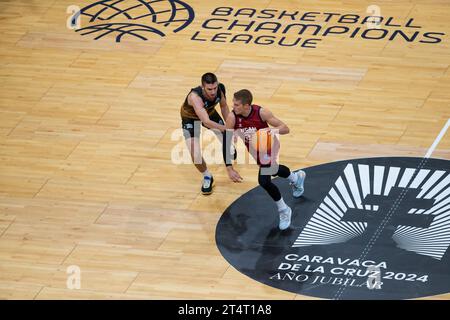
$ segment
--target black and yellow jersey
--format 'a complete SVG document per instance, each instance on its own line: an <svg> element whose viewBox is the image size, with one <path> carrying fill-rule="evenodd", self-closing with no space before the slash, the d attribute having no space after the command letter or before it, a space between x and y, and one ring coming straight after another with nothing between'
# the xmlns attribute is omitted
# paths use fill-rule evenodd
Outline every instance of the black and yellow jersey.
<svg viewBox="0 0 450 320"><path fill-rule="evenodd" d="M203 101L205 110L207 111L208 115L211 115L214 111L217 104L221 101L222 95L225 97L225 86L219 82L218 89L216 98L212 101L207 100L203 95L203 91L201 86L195 87L197 88L192 88L188 95L187 95L183 104L181 107L180 114L182 118L194 119L199 120L199 119L195 111L193 106L188 103L188 97L191 92L195 92Z"/></svg>

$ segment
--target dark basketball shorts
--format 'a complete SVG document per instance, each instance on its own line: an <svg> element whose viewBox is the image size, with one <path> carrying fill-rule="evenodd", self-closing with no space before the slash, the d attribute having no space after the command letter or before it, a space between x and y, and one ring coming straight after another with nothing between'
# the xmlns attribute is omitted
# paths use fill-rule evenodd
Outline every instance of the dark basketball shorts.
<svg viewBox="0 0 450 320"><path fill-rule="evenodd" d="M202 122L198 119L196 119L184 118L182 116L182 124L183 134L186 140L187 139L194 137L199 138L200 132L200 125L198 125ZM224 121L223 120L217 111L215 111L210 115L210 119L215 122L219 124L224 125ZM202 124L202 126L206 128L207 127ZM199 129L195 130L196 126Z"/></svg>

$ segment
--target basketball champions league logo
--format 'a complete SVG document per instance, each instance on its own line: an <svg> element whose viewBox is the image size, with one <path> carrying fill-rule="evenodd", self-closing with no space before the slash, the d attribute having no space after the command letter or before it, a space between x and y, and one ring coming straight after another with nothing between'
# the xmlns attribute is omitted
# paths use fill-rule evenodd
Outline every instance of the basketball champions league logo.
<svg viewBox="0 0 450 320"><path fill-rule="evenodd" d="M372 5L367 7L365 14L350 12L322 12L308 11L308 7L292 11L280 8L259 9L253 8L217 7L211 10L209 16L203 17L190 38L191 41L200 42L233 43L244 45L315 48L324 40L331 37L339 37L372 41L384 40L431 45L443 42L446 33L428 29L418 23L413 16L405 21L398 17L383 16L379 7ZM192 23L195 17L194 9L186 2L179 0L104 0L95 2L84 7L70 6L67 12L71 13L66 26L83 36L91 36L95 41L107 37L114 37L116 42L131 39L145 41L154 37L158 38L182 31Z"/></svg>
<svg viewBox="0 0 450 320"><path fill-rule="evenodd" d="M115 37L115 41L119 42L127 37L142 40L148 40L150 36L155 36L164 37L170 33L176 33L186 28L193 20L195 16L194 10L189 5L182 1L178 0L155 0L151 1L141 0L103 0L88 5L78 10L73 10L74 13L70 19L70 27L83 36L93 36L93 40L98 40L106 36L111 35Z"/></svg>

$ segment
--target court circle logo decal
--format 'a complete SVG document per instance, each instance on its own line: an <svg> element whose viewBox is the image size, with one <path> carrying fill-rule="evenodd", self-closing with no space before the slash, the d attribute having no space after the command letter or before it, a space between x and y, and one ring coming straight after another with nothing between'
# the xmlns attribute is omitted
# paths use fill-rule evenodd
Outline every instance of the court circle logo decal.
<svg viewBox="0 0 450 320"><path fill-rule="evenodd" d="M93 3L82 8L71 17L71 24L74 30L84 36L88 35L92 36L97 40L109 35L113 35L116 42L120 42L122 38L127 37L142 40L148 40L149 36L155 36L164 37L170 33L176 33L184 29L194 21L195 14L193 8L186 3L180 0L163 0L157 1L135 0L104 0Z"/></svg>
<svg viewBox="0 0 450 320"><path fill-rule="evenodd" d="M397 157L346 160L306 168L305 194L301 199L294 199L289 185L285 179L274 179L287 203L293 211L291 228L282 232L278 228L278 215L275 204L262 188L256 187L239 198L225 210L218 223L216 230L216 243L223 257L240 272L259 282L283 290L308 296L331 299L409 299L450 293L450 161L441 159Z"/></svg>

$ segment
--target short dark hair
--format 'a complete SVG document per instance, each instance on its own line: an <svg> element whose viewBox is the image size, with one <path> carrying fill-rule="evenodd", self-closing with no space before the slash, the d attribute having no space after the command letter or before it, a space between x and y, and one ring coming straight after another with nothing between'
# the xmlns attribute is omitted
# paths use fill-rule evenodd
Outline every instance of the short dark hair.
<svg viewBox="0 0 450 320"><path fill-rule="evenodd" d="M253 97L250 91L246 89L241 89L243 90L240 90L235 93L234 94L234 98L237 100L242 101L240 102L244 105L248 104L251 105L253 100Z"/></svg>
<svg viewBox="0 0 450 320"><path fill-rule="evenodd" d="M218 82L218 80L215 74L211 73L206 73L201 77L202 85L207 84L213 84L217 82Z"/></svg>

